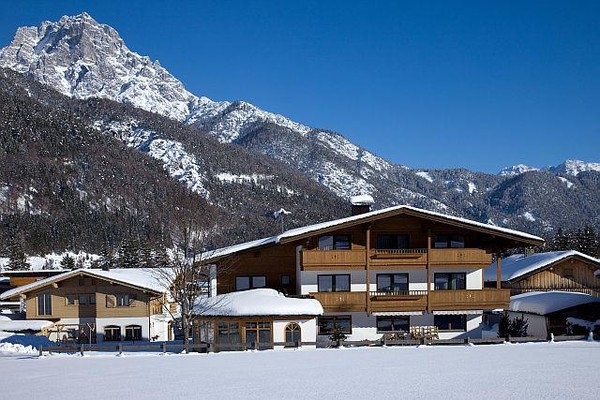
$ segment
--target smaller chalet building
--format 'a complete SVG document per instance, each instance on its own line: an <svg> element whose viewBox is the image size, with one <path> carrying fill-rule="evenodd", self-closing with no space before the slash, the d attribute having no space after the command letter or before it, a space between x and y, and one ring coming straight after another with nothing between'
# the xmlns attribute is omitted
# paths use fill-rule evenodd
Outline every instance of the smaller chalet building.
<svg viewBox="0 0 600 400"><path fill-rule="evenodd" d="M199 343L210 343L214 351L225 350L264 349L291 347L314 347L317 332L316 323L316 317L323 314L323 309L320 303L315 299L290 298L272 289L263 288L229 293L199 300L194 309L196 315L193 326L194 330L194 342Z"/></svg>
<svg viewBox="0 0 600 400"><path fill-rule="evenodd" d="M204 254L203 259L217 266L217 293L222 294L261 288L269 288L291 295L317 299L325 312L316 319L316 342L326 343L336 327L342 330L349 341L378 340L387 334L418 338L427 335L441 339L480 337L483 326L482 316L485 310L508 309L510 292L500 287L500 278L494 288L484 288L484 270L490 267L492 259L508 249L543 244L543 239L530 234L407 206L397 206L370 212L368 203L363 203L354 206L353 216L289 230L275 236L223 248ZM246 323L240 320L237 326Z"/></svg>
<svg viewBox="0 0 600 400"><path fill-rule="evenodd" d="M128 341L172 340L172 321L165 286L156 270L133 268L107 270L93 269L79 269L66 272L30 283L5 292L0 295L0 300L19 299L26 304L26 320L45 320L54 323L45 330L50 340L83 343L94 343Z"/></svg>
<svg viewBox="0 0 600 400"><path fill-rule="evenodd" d="M528 336L546 337L550 334L559 335L577 334L586 335L596 327L600 328L600 297L582 293L559 291L548 291L546 292L529 292L517 295L511 297L509 313L510 318L523 317L528 321Z"/></svg>
<svg viewBox="0 0 600 400"><path fill-rule="evenodd" d="M580 252L571 250L572 251L560 251L536 253L530 255L518 254L510 256L502 260L501 267L502 288L510 289L512 295L536 291L563 291L584 293L600 297L600 278L595 272L600 271L600 260ZM486 286L494 286L496 278L496 263L486 271Z"/></svg>

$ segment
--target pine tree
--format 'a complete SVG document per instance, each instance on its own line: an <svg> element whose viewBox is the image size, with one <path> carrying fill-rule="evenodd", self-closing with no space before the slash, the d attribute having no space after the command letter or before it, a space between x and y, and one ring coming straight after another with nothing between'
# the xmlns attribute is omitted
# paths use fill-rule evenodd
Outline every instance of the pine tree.
<svg viewBox="0 0 600 400"><path fill-rule="evenodd" d="M131 239L125 239L119 251L119 255L118 262L120 268L138 268L140 265L139 245L135 240Z"/></svg>
<svg viewBox="0 0 600 400"><path fill-rule="evenodd" d="M156 249L154 253L154 257L153 264L155 267L160 268L170 267L172 263L171 258L170 258L164 245L163 244L159 244Z"/></svg>
<svg viewBox="0 0 600 400"><path fill-rule="evenodd" d="M510 334L510 329L511 323L510 318L508 312L505 311L502 315L500 320L499 322L498 333L498 337L501 338L507 338Z"/></svg>
<svg viewBox="0 0 600 400"><path fill-rule="evenodd" d="M62 259L61 262L61 267L64 269L68 269L72 270L75 269L76 265L75 259L67 253Z"/></svg>
<svg viewBox="0 0 600 400"><path fill-rule="evenodd" d="M26 257L22 249L20 242L15 241L8 247L8 257L9 259L5 269L11 271L28 270L32 269L30 265L27 261Z"/></svg>

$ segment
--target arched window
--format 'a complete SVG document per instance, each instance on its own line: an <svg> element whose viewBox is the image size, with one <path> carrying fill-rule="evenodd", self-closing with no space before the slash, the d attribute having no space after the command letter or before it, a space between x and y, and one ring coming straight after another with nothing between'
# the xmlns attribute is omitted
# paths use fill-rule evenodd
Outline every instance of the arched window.
<svg viewBox="0 0 600 400"><path fill-rule="evenodd" d="M125 340L128 341L136 341L142 340L142 327L138 325L129 325L125 327Z"/></svg>
<svg viewBox="0 0 600 400"><path fill-rule="evenodd" d="M104 341L120 341L121 339L121 328L118 326L106 326L104 329Z"/></svg>
<svg viewBox="0 0 600 400"><path fill-rule="evenodd" d="M301 343L301 329L299 324L293 322L286 325L285 330L285 339L286 347L298 347Z"/></svg>

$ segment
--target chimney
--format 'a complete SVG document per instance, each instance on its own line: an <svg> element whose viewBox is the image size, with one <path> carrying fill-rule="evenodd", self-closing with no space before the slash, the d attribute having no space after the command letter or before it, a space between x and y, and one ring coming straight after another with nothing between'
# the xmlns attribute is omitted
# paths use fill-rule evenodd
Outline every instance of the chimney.
<svg viewBox="0 0 600 400"><path fill-rule="evenodd" d="M350 197L351 209L351 215L357 215L369 212L371 211L371 207L374 203L374 198L370 195L367 194L363 195L359 195Z"/></svg>

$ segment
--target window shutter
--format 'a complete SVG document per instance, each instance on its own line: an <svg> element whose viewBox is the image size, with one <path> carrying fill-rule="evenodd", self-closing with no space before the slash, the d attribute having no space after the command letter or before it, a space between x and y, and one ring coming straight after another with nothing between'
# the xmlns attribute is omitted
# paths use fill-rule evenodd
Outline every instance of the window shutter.
<svg viewBox="0 0 600 400"><path fill-rule="evenodd" d="M116 296L112 295L107 295L106 298L106 307L108 308L112 308L116 307Z"/></svg>

